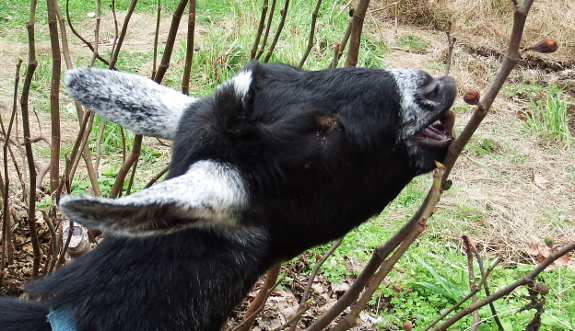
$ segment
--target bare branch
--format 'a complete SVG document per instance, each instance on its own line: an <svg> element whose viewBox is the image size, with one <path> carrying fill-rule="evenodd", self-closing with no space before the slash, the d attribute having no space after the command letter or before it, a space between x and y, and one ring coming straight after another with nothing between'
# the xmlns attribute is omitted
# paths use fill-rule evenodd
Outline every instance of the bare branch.
<svg viewBox="0 0 575 331"><path fill-rule="evenodd" d="M533 1L534 0L525 0L516 6L516 10L514 14L514 21L511 34L510 41L507 52L497 73L474 112L471 118L459 136L450 146L444 163L447 168L445 179L447 178L455 162L458 158L461 152L484 118L489 110L495 98L512 70L520 59L519 48L526 18Z"/></svg>
<svg viewBox="0 0 575 331"><path fill-rule="evenodd" d="M334 56L328 68L333 68L337 67L339 60L343 54L351 33L353 22L351 16L350 18L346 30L342 39L341 43L337 44L336 45L334 52Z"/></svg>
<svg viewBox="0 0 575 331"><path fill-rule="evenodd" d="M147 188L151 186L170 170L170 165L168 165L165 167L148 182L144 188Z"/></svg>
<svg viewBox="0 0 575 331"><path fill-rule="evenodd" d="M289 6L289 0L285 0L284 7L280 12L281 18L276 33L272 42L268 50L264 59L264 62L268 62L271 57L276 46L284 26Z"/></svg>
<svg viewBox="0 0 575 331"><path fill-rule="evenodd" d="M473 254L472 250L473 244L470 237L466 233L462 237L464 244L466 256L467 257L468 273L470 289L472 292L476 291L479 292L476 286L475 281L475 274L473 264ZM473 323L469 330L471 331L475 331L480 324L480 320L479 316L478 311L473 311ZM477 301L476 293L473 293L472 297L472 303L476 303Z"/></svg>
<svg viewBox="0 0 575 331"><path fill-rule="evenodd" d="M308 43L306 50L298 66L300 68L302 68L313 46L313 42L314 38L316 24L317 18L321 4L322 0L318 0L316 4L316 6L313 12L312 13L312 18Z"/></svg>
<svg viewBox="0 0 575 331"><path fill-rule="evenodd" d="M255 39L254 38L254 43L250 52L250 58L255 60L256 56L257 48L259 44L263 30L265 26L265 20L268 8L268 0L263 0L263 3L258 28Z"/></svg>
<svg viewBox="0 0 575 331"><path fill-rule="evenodd" d="M446 65L445 76L449 75L450 69L451 67L453 50L456 39L455 37L451 38L451 32L452 22L448 20L448 28L446 32L447 39L448 45L448 52L446 60Z"/></svg>
<svg viewBox="0 0 575 331"><path fill-rule="evenodd" d="M158 71L154 77L154 82L161 83L166 72L169 67L169 63L171 58L175 41L182 16L187 4L186 0L180 0L176 8L173 13L172 18L171 24L168 35L163 55L159 66Z"/></svg>
<svg viewBox="0 0 575 331"><path fill-rule="evenodd" d="M51 44L52 66L52 73L50 88L51 127L50 162L50 191L54 192L57 188L59 184L59 164L60 142L61 137L60 128L60 113L59 98L61 67L61 53L58 32L57 5L56 0L47 0L49 27L49 31Z"/></svg>
<svg viewBox="0 0 575 331"><path fill-rule="evenodd" d="M454 315L437 328L432 329L432 331L442 331L446 330L456 322L471 312L480 308L487 304L496 300L512 292L520 286L531 283L540 273L548 267L556 260L570 252L575 250L575 242L569 244L557 251L552 253L542 262L529 273L516 282L473 304L467 307Z"/></svg>
<svg viewBox="0 0 575 331"><path fill-rule="evenodd" d="M276 5L276 0L272 0L272 4L268 18L263 40L261 44L260 49L256 57L259 60L262 55L263 55L265 47L266 46L270 30L273 19L274 14Z"/></svg>
<svg viewBox="0 0 575 331"><path fill-rule="evenodd" d="M357 66L358 60L359 51L361 40L362 31L364 20L370 1L368 0L360 0L356 8L353 12L352 19L352 23L350 37L350 44L345 65L346 66Z"/></svg>
<svg viewBox="0 0 575 331"><path fill-rule="evenodd" d="M431 215L438 198L436 186L437 176L444 174L443 166L437 165L441 167L434 171L434 183L424 201L418 210L404 226L398 231L384 244L376 248L370 260L355 281L336 303L325 313L318 318L315 322L306 329L306 331L318 331L322 330L342 312L349 306L353 304L370 281L380 266L392 252L417 231L422 230L420 223Z"/></svg>
<svg viewBox="0 0 575 331"><path fill-rule="evenodd" d="M279 262L270 267L266 275L264 282L257 295L251 303L244 315L244 319L239 325L235 327L232 331L249 331L258 314L259 314L265 305L267 299L275 287L282 281L284 277L277 281L276 282L281 266L281 262Z"/></svg>
<svg viewBox="0 0 575 331"><path fill-rule="evenodd" d="M332 244L332 245L316 263L309 277L308 282L305 288L301 299L300 300L300 304L297 310L297 315L301 316L305 310L310 304L308 301L309 294L311 290L312 285L316 275L321 267L325 262L330 255L340 246L343 241L344 237L341 237ZM299 319L294 319L290 324L290 331L294 331L296 327Z"/></svg>
<svg viewBox="0 0 575 331"><path fill-rule="evenodd" d="M191 71L193 59L194 51L195 18L196 16L196 0L189 0L189 10L188 25L186 49L186 56L182 81L182 92L187 95L189 95L190 83Z"/></svg>
<svg viewBox="0 0 575 331"><path fill-rule="evenodd" d="M89 64L89 66L93 66L97 57L99 56L100 33L101 13L101 0L96 0L96 21L94 37L94 44L93 55L91 60Z"/></svg>
<svg viewBox="0 0 575 331"><path fill-rule="evenodd" d="M498 265L502 258L497 257L492 264L488 269L485 275L483 276L479 286L471 291L471 292L457 303L451 307L443 313L422 331L426 331L428 330L442 319L460 307L464 303L477 293L480 289L484 282L487 282L487 279L492 270Z"/></svg>
<svg viewBox="0 0 575 331"><path fill-rule="evenodd" d="M35 167L32 148L30 141L29 98L29 94L34 72L38 65L36 58L35 43L35 15L37 0L31 0L30 5L29 18L27 24L29 53L28 66L20 100L21 106L23 131L30 178L30 183L35 183L37 174ZM28 208L28 213L27 220L29 227L34 254L32 272L32 279L38 278L38 274L40 258L41 253L36 230L35 218L36 190L35 185L29 185Z"/></svg>
<svg viewBox="0 0 575 331"><path fill-rule="evenodd" d="M417 221L392 255L382 263L380 269L367 285L364 292L359 300L352 309L331 331L343 331L355 326L361 312L371 299L371 298L380 285L383 280L391 271L396 263L410 246L421 234L425 230L427 221L432 215L441 196L441 191L442 179L445 171L445 167L438 163L436 168L433 173L433 183L425 202L420 208L421 212L417 219ZM383 251L383 245L375 249L376 253L381 247Z"/></svg>
<svg viewBox="0 0 575 331"><path fill-rule="evenodd" d="M156 27L154 35L154 40L152 68L151 78L152 80L155 76L157 72L157 59L159 42L159 38L160 26L162 9L161 0L158 0L158 3L156 19Z"/></svg>
<svg viewBox="0 0 575 331"><path fill-rule="evenodd" d="M119 53L125 37L130 19L135 9L138 0L131 0L130 4L126 13L120 34L117 39L117 44L115 44L114 52L112 53L108 67L111 68L115 68L115 65L118 59ZM93 48L90 49L94 50Z"/></svg>
<svg viewBox="0 0 575 331"><path fill-rule="evenodd" d="M94 46L88 41L79 34L72 23L69 11L69 0L67 0L66 3L66 17L68 25L73 34L77 37L93 52L94 52ZM114 65L110 65L110 63L99 55L96 55L96 58L108 66L113 69L116 69Z"/></svg>
<svg viewBox="0 0 575 331"><path fill-rule="evenodd" d="M60 8L56 2L56 7L58 19L60 27L60 32L62 44L62 54L63 54L67 69L71 69L73 66L68 45L68 41L65 21ZM101 193L97 179L96 172L92 163L90 150L86 145L82 153L85 163L92 189L95 195L101 196ZM81 106L79 102L74 102L79 123L81 125L84 115L84 111Z"/></svg>

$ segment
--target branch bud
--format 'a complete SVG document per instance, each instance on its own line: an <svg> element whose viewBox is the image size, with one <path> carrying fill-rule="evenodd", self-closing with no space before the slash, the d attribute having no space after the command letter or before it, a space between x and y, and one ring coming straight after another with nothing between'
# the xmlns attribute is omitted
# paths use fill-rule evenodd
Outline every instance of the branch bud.
<svg viewBox="0 0 575 331"><path fill-rule="evenodd" d="M557 42L553 40L549 39L543 39L543 40L530 47L526 48L525 51L533 51L541 53L551 53L557 51L558 47Z"/></svg>
<svg viewBox="0 0 575 331"><path fill-rule="evenodd" d="M480 95L478 91L475 89L467 89L465 93L463 98L464 102L471 105L475 105L479 104L480 99Z"/></svg>

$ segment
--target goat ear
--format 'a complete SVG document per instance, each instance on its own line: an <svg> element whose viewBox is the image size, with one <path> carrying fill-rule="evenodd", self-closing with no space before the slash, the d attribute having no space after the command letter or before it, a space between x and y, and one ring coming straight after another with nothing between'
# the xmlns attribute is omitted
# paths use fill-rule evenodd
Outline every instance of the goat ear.
<svg viewBox="0 0 575 331"><path fill-rule="evenodd" d="M185 174L167 180L129 196L113 199L91 196L77 196L67 195L60 199L60 207L65 215L72 220L90 228L113 234L133 237L166 234L193 227L205 227L220 224L239 227L239 215L246 207L248 198L243 180L237 171L229 165L208 161L200 161L193 164Z"/></svg>
<svg viewBox="0 0 575 331"><path fill-rule="evenodd" d="M66 71L64 80L66 88L70 96L99 115L128 129L142 135L168 139L173 140L182 114L196 99L187 96L177 91L158 84L151 80L137 75L103 69L89 68L77 68Z"/></svg>

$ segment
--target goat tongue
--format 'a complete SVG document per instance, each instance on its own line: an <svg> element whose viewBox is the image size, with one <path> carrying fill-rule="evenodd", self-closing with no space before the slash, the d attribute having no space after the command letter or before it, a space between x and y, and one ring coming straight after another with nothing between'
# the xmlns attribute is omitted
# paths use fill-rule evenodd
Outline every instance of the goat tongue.
<svg viewBox="0 0 575 331"><path fill-rule="evenodd" d="M439 119L441 124L446 132L453 138L455 138L455 132L453 131L455 119L455 115L453 111L449 110Z"/></svg>

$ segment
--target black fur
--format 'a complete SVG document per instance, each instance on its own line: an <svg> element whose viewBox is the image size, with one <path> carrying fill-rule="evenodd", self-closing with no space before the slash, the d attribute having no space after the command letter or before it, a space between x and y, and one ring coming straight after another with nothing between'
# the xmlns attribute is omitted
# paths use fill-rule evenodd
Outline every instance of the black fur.
<svg viewBox="0 0 575 331"><path fill-rule="evenodd" d="M412 126L418 132L445 113L453 101L455 90L452 80L443 79L442 95L432 97L444 100L433 107L422 101L415 110L419 117L407 119L402 104L403 93L395 75L385 70L349 68L310 72L279 64L252 63L242 70L251 72L251 83L246 95L239 95L234 84L225 83L213 94L192 103L179 119L179 127L174 136L174 151L169 178L181 176L197 161L210 160L233 165L239 172L247 187L249 202L237 221L239 226L215 226L211 228L192 228L166 235L137 238L109 236L91 253L42 280L34 281L26 288L32 295L52 297L47 303L0 300L0 330L49 330L43 320L49 308L69 310L80 331L129 330L219 330L232 309L246 294L253 283L272 263L290 258L313 246L338 238L383 209L415 175L431 171L435 166L433 161L443 159L448 144L421 144L412 136L405 136L404 126ZM431 78L419 72L416 101L422 98L419 90L428 85Z"/></svg>

